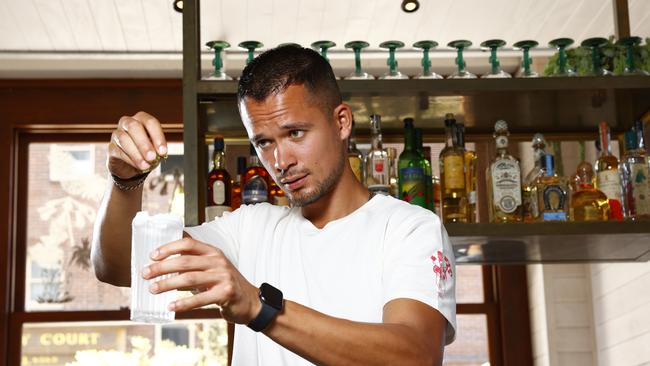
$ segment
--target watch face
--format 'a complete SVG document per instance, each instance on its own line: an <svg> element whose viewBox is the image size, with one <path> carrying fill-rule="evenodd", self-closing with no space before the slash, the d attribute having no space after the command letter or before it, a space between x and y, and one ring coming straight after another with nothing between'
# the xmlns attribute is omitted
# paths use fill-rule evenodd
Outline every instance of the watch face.
<svg viewBox="0 0 650 366"><path fill-rule="evenodd" d="M264 282L260 287L260 299L265 303L269 305L278 310L282 310L283 295L281 291L270 285Z"/></svg>

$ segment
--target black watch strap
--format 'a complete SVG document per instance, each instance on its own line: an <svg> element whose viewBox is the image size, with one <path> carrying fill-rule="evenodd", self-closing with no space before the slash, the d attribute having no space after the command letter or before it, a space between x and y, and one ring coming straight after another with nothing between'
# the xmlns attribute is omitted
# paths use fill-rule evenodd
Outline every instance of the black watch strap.
<svg viewBox="0 0 650 366"><path fill-rule="evenodd" d="M267 328L270 324L277 316L283 308L284 302L282 292L276 288L264 282L260 287L260 291L259 296L262 307L260 312L255 319L252 320L248 325L249 328L257 332L260 332Z"/></svg>

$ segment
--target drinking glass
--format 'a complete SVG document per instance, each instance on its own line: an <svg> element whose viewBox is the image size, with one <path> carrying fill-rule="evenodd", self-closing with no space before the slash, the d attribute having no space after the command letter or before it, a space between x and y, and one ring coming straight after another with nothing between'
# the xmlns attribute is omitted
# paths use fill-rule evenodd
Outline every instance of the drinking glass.
<svg viewBox="0 0 650 366"><path fill-rule="evenodd" d="M380 45L381 48L385 48L389 50L389 57L387 60L387 64L390 70L383 75L378 79L408 79L408 76L398 71L397 67L398 63L395 57L395 53L396 49L404 47L404 43L400 41L393 40L391 41L382 42Z"/></svg>
<svg viewBox="0 0 650 366"><path fill-rule="evenodd" d="M301 48L303 47L299 44L291 42L285 42L287 43L282 43L277 46L278 47L291 46Z"/></svg>
<svg viewBox="0 0 650 366"><path fill-rule="evenodd" d="M497 50L502 47L507 43L503 40L497 39L493 39L482 42L480 45L483 49L489 49L490 51L489 63L491 64L491 69L489 73L482 76L482 78L511 78L510 74L502 70L497 55Z"/></svg>
<svg viewBox="0 0 650 366"><path fill-rule="evenodd" d="M181 239L183 231L183 222L181 218L172 214L160 214L151 216L145 211L137 213L132 222L131 274L131 310L130 319L137 322L154 323L165 323L173 321L176 313L168 310L168 305L177 298L177 291L173 290L153 295L149 290L151 284L158 281L172 277L175 274L168 274L146 281L142 276L142 269L153 262L150 257L153 251L164 244Z"/></svg>
<svg viewBox="0 0 650 366"><path fill-rule="evenodd" d="M625 49L626 55L626 63L625 68L622 74L627 76L632 75L643 75L648 76L650 74L644 70L637 68L635 63L634 54L634 50L636 46L640 45L641 41L642 41L640 37L636 37L627 37L619 39L616 44L618 46Z"/></svg>
<svg viewBox="0 0 650 366"><path fill-rule="evenodd" d="M248 52L248 57L246 63L247 66L254 58L255 56L255 50L264 46L263 45L262 43L258 41L250 40L252 41L248 41L240 42L238 46L247 50Z"/></svg>
<svg viewBox="0 0 650 366"><path fill-rule="evenodd" d="M577 76L577 74L568 64L566 52L566 48L574 43L573 39L567 38L560 38L549 41L549 45L558 49L558 56L557 65L559 66L559 70L550 76L557 77L568 77Z"/></svg>
<svg viewBox="0 0 650 366"><path fill-rule="evenodd" d="M355 71L348 75L345 79L352 80L362 80L375 79L375 77L362 70L361 63L361 50L368 47L370 43L363 41L352 41L345 44L345 48L352 48L354 52L355 58Z"/></svg>
<svg viewBox="0 0 650 366"><path fill-rule="evenodd" d="M538 46L538 42L533 40L525 40L517 42L513 46L517 49L521 49L523 52L523 57L522 66L518 72L517 72L516 76L522 78L532 78L539 77L538 73L533 70L531 70L532 60L529 53L530 50Z"/></svg>
<svg viewBox="0 0 650 366"><path fill-rule="evenodd" d="M602 47L608 44L608 39L599 37L595 37L593 38L589 38L581 42L581 46L587 48L591 50L592 62L592 69L584 76L609 76L614 75L610 71L604 68L601 56L601 51Z"/></svg>
<svg viewBox="0 0 650 366"><path fill-rule="evenodd" d="M443 77L436 73L431 70L431 61L429 57L429 53L430 49L437 47L438 43L434 41L430 40L423 40L415 43L413 45L414 48L418 48L423 50L423 56L421 64L423 68L422 74L417 75L414 79L443 79Z"/></svg>
<svg viewBox="0 0 650 366"><path fill-rule="evenodd" d="M213 50L214 50L215 56L212 62L213 67L214 65L214 70L205 80L233 80L233 78L229 76L222 70L223 66L222 51L225 49L230 47L230 45L227 41L215 40L206 43L206 46Z"/></svg>
<svg viewBox="0 0 650 366"><path fill-rule="evenodd" d="M463 50L471 46L472 42L468 40L456 40L448 43L448 46L457 50L457 56L455 62L459 68L454 73L448 76L448 78L453 79L474 79L478 77L465 69L466 65L463 56Z"/></svg>

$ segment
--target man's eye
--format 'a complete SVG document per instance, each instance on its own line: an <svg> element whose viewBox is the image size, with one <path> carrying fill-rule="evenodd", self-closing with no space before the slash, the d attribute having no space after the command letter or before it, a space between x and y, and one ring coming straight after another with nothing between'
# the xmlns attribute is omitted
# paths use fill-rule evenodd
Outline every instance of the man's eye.
<svg viewBox="0 0 650 366"><path fill-rule="evenodd" d="M257 142L257 146L262 149L263 149L269 145L270 143L270 141L266 140L261 140Z"/></svg>
<svg viewBox="0 0 650 366"><path fill-rule="evenodd" d="M293 130L290 132L290 136L293 138L300 138L304 136L305 131L301 130Z"/></svg>

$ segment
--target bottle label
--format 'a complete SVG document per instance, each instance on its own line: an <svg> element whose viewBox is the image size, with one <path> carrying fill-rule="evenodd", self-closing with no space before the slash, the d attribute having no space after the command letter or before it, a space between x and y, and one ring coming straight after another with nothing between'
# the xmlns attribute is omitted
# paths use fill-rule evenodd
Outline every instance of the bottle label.
<svg viewBox="0 0 650 366"><path fill-rule="evenodd" d="M621 201L621 182L620 177L617 171L613 170L607 170L605 171L598 172L597 177L597 188L604 193L610 199Z"/></svg>
<svg viewBox="0 0 650 366"><path fill-rule="evenodd" d="M476 204L477 202L477 195L476 191L470 191L468 194L468 203L471 204Z"/></svg>
<svg viewBox="0 0 650 366"><path fill-rule="evenodd" d="M630 182L632 186L632 194L634 203L635 215L650 215L650 186L648 183L649 170L647 164L631 164L631 173Z"/></svg>
<svg viewBox="0 0 650 366"><path fill-rule="evenodd" d="M448 156L443 159L444 185L444 189L463 189L465 184L464 167L464 156Z"/></svg>
<svg viewBox="0 0 650 366"><path fill-rule="evenodd" d="M520 169L518 162L513 160L498 160L491 166L493 202L503 213L513 213L522 203Z"/></svg>
<svg viewBox="0 0 650 366"><path fill-rule="evenodd" d="M218 205L216 206L208 206L205 208L205 212L206 222L212 221L213 220L218 217L222 216L224 212L228 212L232 211L232 208L228 206Z"/></svg>
<svg viewBox="0 0 650 366"><path fill-rule="evenodd" d="M225 201L226 196L225 195L225 185L223 181L218 180L213 183L213 187L212 191L213 195L213 202L217 205L222 205Z"/></svg>
<svg viewBox="0 0 650 366"><path fill-rule="evenodd" d="M561 186L555 185L546 185L543 190L542 195L544 206L542 212L542 219L545 221L567 221L566 208L566 203L567 193Z"/></svg>
<svg viewBox="0 0 650 366"><path fill-rule="evenodd" d="M361 160L357 157L351 157L349 158L348 158L351 168L357 180L361 181L362 177L361 175L362 171L362 165Z"/></svg>
<svg viewBox="0 0 650 366"><path fill-rule="evenodd" d="M420 167L406 167L399 170L400 186L400 190L399 194L401 199L407 202L426 208L427 203L426 196L426 188L424 170Z"/></svg>
<svg viewBox="0 0 650 366"><path fill-rule="evenodd" d="M388 158L376 157L371 160L372 172L372 176L375 184L385 184L385 185L389 184L389 179Z"/></svg>

